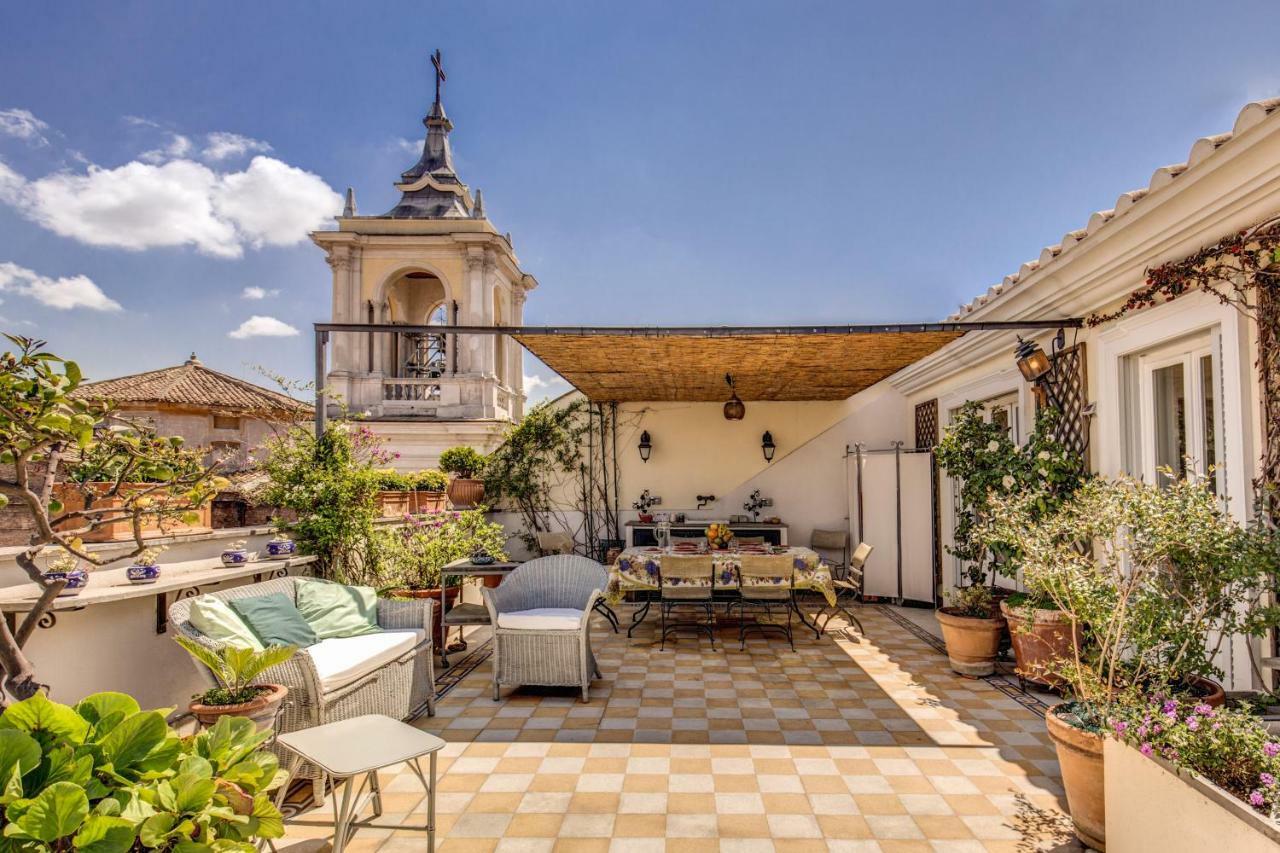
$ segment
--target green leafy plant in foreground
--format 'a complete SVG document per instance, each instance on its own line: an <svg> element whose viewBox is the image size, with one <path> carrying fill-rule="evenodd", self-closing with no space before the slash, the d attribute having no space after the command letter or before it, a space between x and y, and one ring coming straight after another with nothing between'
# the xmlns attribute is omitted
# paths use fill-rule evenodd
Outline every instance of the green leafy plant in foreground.
<svg viewBox="0 0 1280 853"><path fill-rule="evenodd" d="M72 707L53 702L41 693L8 707L0 717L0 806L3 810L3 847L15 851L81 851L85 853L123 853L130 850L180 851L184 853L253 853L255 839L283 836L283 819L268 795L280 772L275 755L259 748L271 736L246 719L224 717L213 728L182 739L166 724L164 711L144 710L128 695L108 692L91 695Z"/></svg>
<svg viewBox="0 0 1280 853"><path fill-rule="evenodd" d="M229 645L225 645L217 649L208 648L186 637L178 636L174 639L199 663L209 668L214 674L221 686L209 689L195 698L204 705L235 705L252 701L263 691L262 685L253 683L256 678L270 668L288 661L298 649L294 646L270 646L261 651Z"/></svg>

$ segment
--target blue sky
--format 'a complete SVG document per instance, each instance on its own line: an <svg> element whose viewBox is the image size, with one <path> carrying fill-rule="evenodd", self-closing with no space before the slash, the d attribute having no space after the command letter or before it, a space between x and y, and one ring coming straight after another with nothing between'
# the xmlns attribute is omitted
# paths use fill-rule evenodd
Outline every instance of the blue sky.
<svg viewBox="0 0 1280 853"><path fill-rule="evenodd" d="M178 363L193 349L212 367L253 378L255 364L295 378L309 379L310 323L329 318L329 270L305 233L351 184L363 213L383 212L395 203L394 179L413 162L430 93L428 52L440 46L450 75L445 94L462 179L484 191L489 218L512 234L522 263L542 284L526 304L529 323L765 323L918 321L941 318L1149 177L1158 166L1183 160L1196 137L1226 131L1244 102L1280 94L1270 4L1154 2L922 3L197 3L134 2L109 4L8 4L0 10L0 81L0 328L44 337L96 379Z"/></svg>

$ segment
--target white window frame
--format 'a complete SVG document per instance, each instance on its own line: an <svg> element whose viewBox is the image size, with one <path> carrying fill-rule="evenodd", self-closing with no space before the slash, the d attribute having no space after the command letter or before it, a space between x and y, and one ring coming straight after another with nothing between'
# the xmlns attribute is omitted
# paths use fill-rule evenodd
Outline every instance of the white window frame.
<svg viewBox="0 0 1280 853"><path fill-rule="evenodd" d="M1137 372L1138 397L1136 413L1131 410L1128 414L1131 421L1140 425L1138 440L1139 459L1128 461L1131 472L1149 483L1160 483L1157 467L1155 392L1153 376L1156 371L1178 365L1183 371L1184 397L1191 404L1186 413L1186 454L1191 460L1189 471L1202 476L1207 475L1209 466L1220 464L1224 450L1222 428L1224 418L1221 389L1220 335L1216 327L1207 334L1198 334L1163 347L1130 357ZM1211 359L1211 380L1215 385L1212 401L1213 405L1214 443L1217 458L1212 460L1201 458L1205 444L1204 415L1201 406L1204 391L1200 365L1205 356Z"/></svg>
<svg viewBox="0 0 1280 853"><path fill-rule="evenodd" d="M1132 412L1126 409L1126 359L1148 353L1198 333L1218 334L1219 414L1218 435L1224 438L1217 448L1221 464L1219 471L1219 492L1229 499L1228 509L1239 522L1247 521L1251 504L1251 475L1254 459L1251 423L1253 410L1249 370L1247 319L1236 309L1203 292L1190 293L1161 306L1139 311L1107 326L1097 337L1097 365L1098 387L1095 448L1099 473L1114 477L1127 473L1125 425Z"/></svg>

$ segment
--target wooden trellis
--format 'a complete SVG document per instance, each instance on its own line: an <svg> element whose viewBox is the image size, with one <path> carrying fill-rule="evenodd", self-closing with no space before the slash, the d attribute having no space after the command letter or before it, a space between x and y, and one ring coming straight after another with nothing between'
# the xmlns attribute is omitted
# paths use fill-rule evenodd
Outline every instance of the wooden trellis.
<svg viewBox="0 0 1280 853"><path fill-rule="evenodd" d="M933 399L915 405L915 447L920 450L935 447L939 440L938 415L938 399Z"/></svg>
<svg viewBox="0 0 1280 853"><path fill-rule="evenodd" d="M1053 356L1053 373L1054 379L1053 398L1059 409L1060 416L1055 432L1055 439L1066 449L1077 456L1083 469L1089 471L1089 420L1085 413L1088 402L1085 344L1080 343L1064 349Z"/></svg>

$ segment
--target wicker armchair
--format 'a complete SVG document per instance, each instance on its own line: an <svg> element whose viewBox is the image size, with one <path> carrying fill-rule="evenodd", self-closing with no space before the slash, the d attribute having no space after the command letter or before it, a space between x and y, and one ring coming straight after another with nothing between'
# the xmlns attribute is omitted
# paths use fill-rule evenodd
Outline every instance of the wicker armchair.
<svg viewBox="0 0 1280 853"><path fill-rule="evenodd" d="M498 702L502 686L580 686L584 703L588 700L591 677L601 677L591 646L590 621L594 606L602 597L607 577L605 567L587 558L574 555L553 555L532 560L514 569L497 588L481 589L493 629L493 697Z"/></svg>
<svg viewBox="0 0 1280 853"><path fill-rule="evenodd" d="M376 669L334 689L325 691L319 671L307 648L300 649L289 661L266 671L260 680L285 685L290 691L276 729L283 733L376 712L401 721L419 715L425 706L428 714L435 715L435 684L431 625L434 603L426 599L404 600L378 599L377 624L385 630L421 630L424 637L411 648ZM285 577L213 592L205 595L227 600L280 593L295 601L297 577ZM221 645L202 634L189 620L192 598L177 600L169 607L169 620L177 632L205 646L216 648ZM297 778L308 778L323 787L323 777L320 769L305 763L299 769ZM212 672L197 663L198 670L210 686L217 686ZM323 801L322 787L316 788L316 800Z"/></svg>

